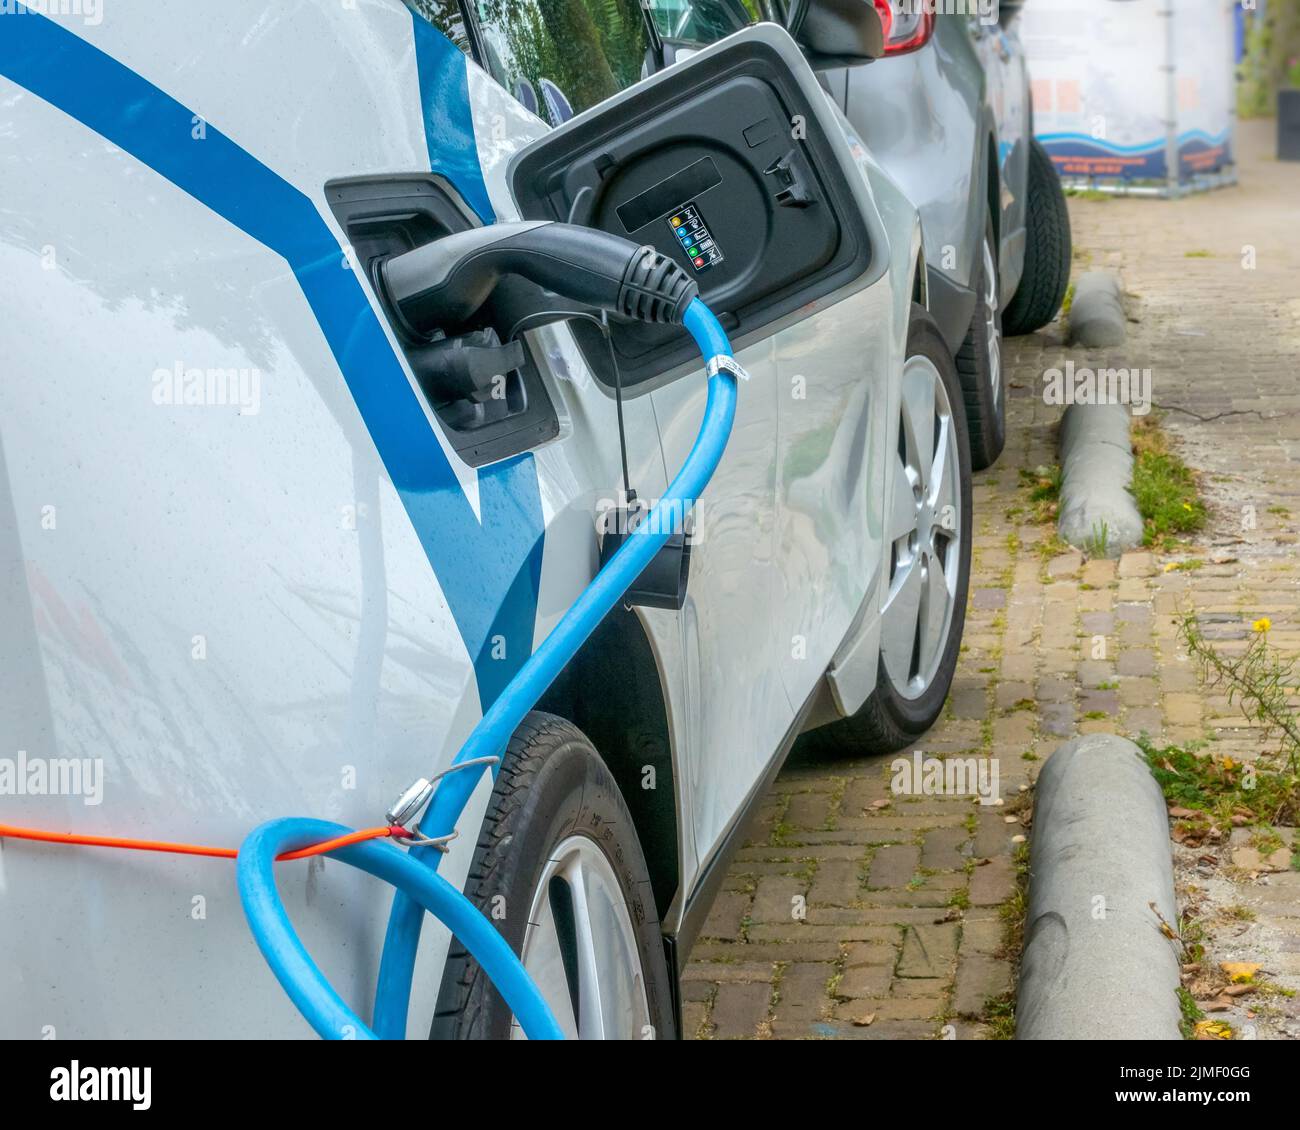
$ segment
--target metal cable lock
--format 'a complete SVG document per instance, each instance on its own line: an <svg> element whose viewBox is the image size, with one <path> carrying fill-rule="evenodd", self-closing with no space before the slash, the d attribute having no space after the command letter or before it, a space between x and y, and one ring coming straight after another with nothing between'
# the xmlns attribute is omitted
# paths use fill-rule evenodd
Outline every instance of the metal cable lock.
<svg viewBox="0 0 1300 1130"><path fill-rule="evenodd" d="M418 832L410 833L406 829L417 826L419 817L433 796L437 782L452 773L474 766L499 765L501 758L495 755L488 755L453 764L429 778L419 778L401 794L384 815L388 827L400 829L404 834L390 837L408 847L430 847L443 853L449 850L448 845L460 835L458 829L453 829L450 833L436 837L428 837Z"/></svg>

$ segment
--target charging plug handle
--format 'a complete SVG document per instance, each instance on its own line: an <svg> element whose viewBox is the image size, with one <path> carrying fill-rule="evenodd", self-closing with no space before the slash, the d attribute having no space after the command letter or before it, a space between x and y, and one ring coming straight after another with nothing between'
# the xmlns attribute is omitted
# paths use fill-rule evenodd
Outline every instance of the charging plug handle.
<svg viewBox="0 0 1300 1130"><path fill-rule="evenodd" d="M650 248L597 229L556 222L539 221L491 225L449 235L382 262L377 273L379 287L401 330L416 341L426 339L433 331L462 325L485 303L503 274L516 274L565 298L630 319L661 324L680 324L687 307L698 294L698 285L680 265Z"/></svg>

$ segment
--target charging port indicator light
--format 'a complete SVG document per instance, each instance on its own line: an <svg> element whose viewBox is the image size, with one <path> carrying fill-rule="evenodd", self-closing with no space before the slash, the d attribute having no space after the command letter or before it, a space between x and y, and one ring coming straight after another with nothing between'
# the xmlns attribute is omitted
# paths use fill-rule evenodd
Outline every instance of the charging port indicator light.
<svg viewBox="0 0 1300 1130"><path fill-rule="evenodd" d="M698 273L709 269L723 261L724 256L703 220L697 205L692 202L684 205L669 218L668 222L684 253L694 270Z"/></svg>

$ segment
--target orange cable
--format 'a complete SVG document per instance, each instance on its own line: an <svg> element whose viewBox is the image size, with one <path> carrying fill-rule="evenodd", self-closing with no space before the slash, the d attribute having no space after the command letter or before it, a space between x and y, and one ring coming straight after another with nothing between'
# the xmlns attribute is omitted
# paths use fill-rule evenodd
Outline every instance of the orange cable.
<svg viewBox="0 0 1300 1130"><path fill-rule="evenodd" d="M0 838L8 837L60 844L115 848L233 859L237 858L237 849L161 841L143 840L53 832L0 824ZM356 831L277 856L276 861L292 861L330 852L361 841L394 836L409 837L409 833L399 826L383 826Z"/></svg>

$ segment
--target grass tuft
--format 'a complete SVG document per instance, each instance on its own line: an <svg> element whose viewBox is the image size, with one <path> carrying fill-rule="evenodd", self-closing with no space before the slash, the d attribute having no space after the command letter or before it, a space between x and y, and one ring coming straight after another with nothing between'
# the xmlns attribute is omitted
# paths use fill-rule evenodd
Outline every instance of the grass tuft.
<svg viewBox="0 0 1300 1130"><path fill-rule="evenodd" d="M1134 419L1131 433L1135 458L1131 490L1144 523L1144 545L1161 550L1169 550L1175 546L1179 537L1199 531L1206 523L1207 511L1199 493L1195 474L1172 449L1167 436L1151 416Z"/></svg>
<svg viewBox="0 0 1300 1130"><path fill-rule="evenodd" d="M1057 465L1036 467L1032 472L1022 468L1019 473L1022 485L1027 488L1031 515L1034 522L1043 523L1056 520L1062 477L1061 468Z"/></svg>

